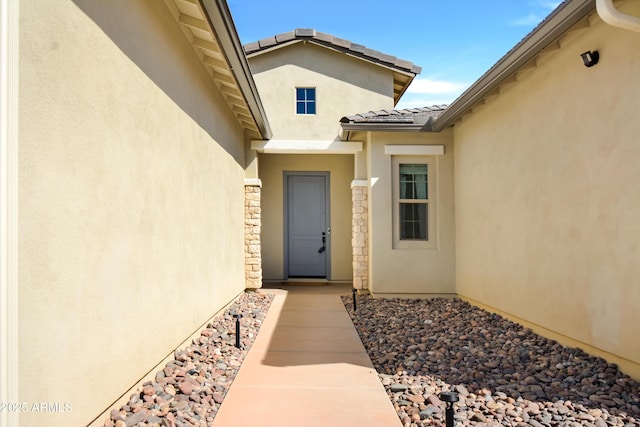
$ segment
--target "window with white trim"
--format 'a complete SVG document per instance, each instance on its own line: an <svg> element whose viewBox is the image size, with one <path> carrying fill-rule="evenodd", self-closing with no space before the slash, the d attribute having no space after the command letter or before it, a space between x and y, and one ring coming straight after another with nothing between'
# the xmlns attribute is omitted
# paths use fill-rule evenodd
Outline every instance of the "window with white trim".
<svg viewBox="0 0 640 427"><path fill-rule="evenodd" d="M394 248L401 249L421 249L434 248L436 244L435 186L436 172L435 156L392 156L393 174L393 219L394 225L393 235Z"/></svg>

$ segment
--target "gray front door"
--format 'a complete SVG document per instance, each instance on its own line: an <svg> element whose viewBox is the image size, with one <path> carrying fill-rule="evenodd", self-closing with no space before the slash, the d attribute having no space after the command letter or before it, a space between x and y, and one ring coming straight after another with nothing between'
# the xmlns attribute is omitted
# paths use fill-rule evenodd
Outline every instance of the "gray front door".
<svg viewBox="0 0 640 427"><path fill-rule="evenodd" d="M327 278L328 274L327 268L329 256L328 181L328 173L318 172L320 173L286 173L286 235L287 268L289 277Z"/></svg>

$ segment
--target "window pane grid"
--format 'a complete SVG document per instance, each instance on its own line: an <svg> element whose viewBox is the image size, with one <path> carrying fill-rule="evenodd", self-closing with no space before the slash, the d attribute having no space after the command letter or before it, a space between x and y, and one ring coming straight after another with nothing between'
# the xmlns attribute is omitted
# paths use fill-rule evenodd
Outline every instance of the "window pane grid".
<svg viewBox="0 0 640 427"><path fill-rule="evenodd" d="M426 164L400 164L400 199L428 199L428 182L427 180L428 172Z"/></svg>
<svg viewBox="0 0 640 427"><path fill-rule="evenodd" d="M427 225L428 223L428 203L400 203L400 240L428 240L428 235Z"/></svg>
<svg viewBox="0 0 640 427"><path fill-rule="evenodd" d="M316 114L316 97L315 88L296 88L296 114Z"/></svg>
<svg viewBox="0 0 640 427"><path fill-rule="evenodd" d="M428 240L428 164L399 164L399 222L400 240Z"/></svg>

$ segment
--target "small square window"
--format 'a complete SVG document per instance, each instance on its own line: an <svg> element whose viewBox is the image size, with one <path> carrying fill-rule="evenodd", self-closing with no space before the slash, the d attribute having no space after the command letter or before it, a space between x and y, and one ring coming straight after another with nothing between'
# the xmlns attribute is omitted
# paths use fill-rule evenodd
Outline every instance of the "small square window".
<svg viewBox="0 0 640 427"><path fill-rule="evenodd" d="M304 115L307 114L316 114L316 93L315 88L296 88L296 113Z"/></svg>

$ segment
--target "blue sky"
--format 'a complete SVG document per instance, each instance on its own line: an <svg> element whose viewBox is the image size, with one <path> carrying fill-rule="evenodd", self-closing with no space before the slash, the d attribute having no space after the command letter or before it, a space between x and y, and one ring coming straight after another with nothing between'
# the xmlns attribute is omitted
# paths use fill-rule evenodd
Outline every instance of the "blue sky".
<svg viewBox="0 0 640 427"><path fill-rule="evenodd" d="M421 72L395 108L418 107L451 102L483 74L562 2L549 0L420 0L410 1L374 0L227 0L242 43L248 43L298 28L312 28L412 62L422 67Z"/></svg>

